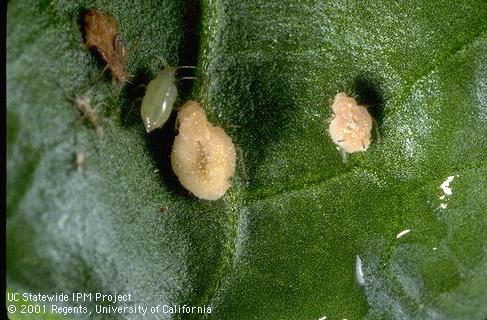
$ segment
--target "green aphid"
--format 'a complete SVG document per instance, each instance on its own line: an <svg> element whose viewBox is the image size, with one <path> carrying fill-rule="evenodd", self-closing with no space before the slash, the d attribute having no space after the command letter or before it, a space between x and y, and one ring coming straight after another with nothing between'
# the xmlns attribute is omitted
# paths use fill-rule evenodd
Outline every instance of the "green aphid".
<svg viewBox="0 0 487 320"><path fill-rule="evenodd" d="M192 66L178 66L180 67L167 66L158 74L156 78L148 83L145 94L142 101L141 110L141 116L148 133L163 126L170 116L171 113L178 96L176 73L178 69L185 68L196 68ZM193 77L186 77L180 79L196 79Z"/></svg>

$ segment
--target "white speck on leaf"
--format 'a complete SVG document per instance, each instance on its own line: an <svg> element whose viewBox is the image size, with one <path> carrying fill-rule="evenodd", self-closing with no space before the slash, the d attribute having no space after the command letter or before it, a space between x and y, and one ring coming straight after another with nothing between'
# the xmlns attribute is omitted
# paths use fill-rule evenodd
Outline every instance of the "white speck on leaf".
<svg viewBox="0 0 487 320"><path fill-rule="evenodd" d="M402 231L397 234L396 239L397 239L405 235L411 231L410 229L406 229Z"/></svg>
<svg viewBox="0 0 487 320"><path fill-rule="evenodd" d="M363 286L365 283L364 276L362 268L362 263L361 258L357 255L356 254L355 268L356 278L359 285Z"/></svg>
<svg viewBox="0 0 487 320"><path fill-rule="evenodd" d="M452 182L455 177L456 176L449 176L440 186L440 187L443 191L445 195L449 196L452 195L452 190L449 186L451 182Z"/></svg>

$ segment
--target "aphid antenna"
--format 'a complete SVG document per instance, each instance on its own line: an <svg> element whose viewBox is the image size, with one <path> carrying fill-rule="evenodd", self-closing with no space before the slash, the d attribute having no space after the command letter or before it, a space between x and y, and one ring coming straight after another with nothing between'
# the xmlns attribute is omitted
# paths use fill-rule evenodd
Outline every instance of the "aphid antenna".
<svg viewBox="0 0 487 320"><path fill-rule="evenodd" d="M104 67L96 78L88 83L85 87L83 87L80 89L81 95L86 92L90 89L96 84L100 81L101 81L105 73L108 69L108 65L105 65Z"/></svg>
<svg viewBox="0 0 487 320"><path fill-rule="evenodd" d="M347 163L348 161L348 157L346 152L344 151L346 150L340 149L340 152L342 156L342 159L343 163Z"/></svg>
<svg viewBox="0 0 487 320"><path fill-rule="evenodd" d="M169 66L169 65L166 60L166 59L163 58L163 57L156 55L155 54L155 58L157 58L164 67Z"/></svg>
<svg viewBox="0 0 487 320"><path fill-rule="evenodd" d="M130 74L128 76L127 74L127 79L123 80L124 81L119 81L114 78L113 79L119 86L120 88L126 85L127 84L133 84L132 79L136 77L134 76L136 75Z"/></svg>
<svg viewBox="0 0 487 320"><path fill-rule="evenodd" d="M239 128L242 126L240 125L226 124L222 124L224 125L221 125L221 127L226 128Z"/></svg>
<svg viewBox="0 0 487 320"><path fill-rule="evenodd" d="M62 92L62 93L66 100L71 101L69 102L75 103L76 101L76 99L68 95L65 90L62 86L57 80L53 80L53 81L59 88Z"/></svg>
<svg viewBox="0 0 487 320"><path fill-rule="evenodd" d="M166 213L168 210L169 209L168 206L164 205L165 206L161 206L159 210L161 214L162 213Z"/></svg>
<svg viewBox="0 0 487 320"><path fill-rule="evenodd" d="M130 106L126 113L125 114L126 117L128 118L133 112L135 110L136 104L140 104L143 98L141 97L137 97L139 98L134 99L130 105Z"/></svg>
<svg viewBox="0 0 487 320"><path fill-rule="evenodd" d="M381 142L381 137L379 129L377 120L374 118L372 118L373 126L374 126L377 140L377 143L380 144Z"/></svg>
<svg viewBox="0 0 487 320"><path fill-rule="evenodd" d="M147 84L142 83L138 85L132 92L133 93L135 93L135 90L142 88L145 90L147 88Z"/></svg>
<svg viewBox="0 0 487 320"><path fill-rule="evenodd" d="M180 77L182 78L178 78L178 80L196 80L199 78L195 77Z"/></svg>
<svg viewBox="0 0 487 320"><path fill-rule="evenodd" d="M196 69L199 67L195 66L183 65L181 66L177 66L176 69L186 69L184 68L189 69Z"/></svg>
<svg viewBox="0 0 487 320"><path fill-rule="evenodd" d="M236 149L238 153L237 164L241 173L243 177L243 181L245 185L249 185L250 183L250 179L247 170L246 165L245 167L244 155L243 151L241 147L236 145L235 148Z"/></svg>

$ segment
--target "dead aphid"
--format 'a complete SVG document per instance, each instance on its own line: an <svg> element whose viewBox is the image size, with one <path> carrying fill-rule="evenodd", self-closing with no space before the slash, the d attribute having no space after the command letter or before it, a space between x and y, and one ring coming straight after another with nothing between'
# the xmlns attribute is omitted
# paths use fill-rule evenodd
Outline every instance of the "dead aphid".
<svg viewBox="0 0 487 320"><path fill-rule="evenodd" d="M231 185L229 179L234 175L236 156L235 149L231 138L227 135L223 129L214 126L208 122L204 109L195 101L188 101L182 107L178 114L179 133L175 138L171 156L171 162L173 170L183 186L199 198L207 200L216 200L222 197Z"/></svg>
<svg viewBox="0 0 487 320"><path fill-rule="evenodd" d="M367 150L370 144L372 125L373 121L371 116L366 108L357 104L356 100L345 93L342 92L337 94L331 107L334 113L334 116L329 126L329 133L332 139L344 156L344 161L346 158L346 154L363 151Z"/></svg>
<svg viewBox="0 0 487 320"><path fill-rule="evenodd" d="M85 154L81 152L77 151L75 154L74 164L76 168L76 170L80 173L81 173L83 169L83 165L85 161Z"/></svg>
<svg viewBox="0 0 487 320"><path fill-rule="evenodd" d="M115 18L110 14L97 10L88 10L83 17L83 26L85 45L91 50L96 51L105 62L112 73L113 77L117 79L119 83L124 84L130 79L125 67L125 49L118 28L118 24Z"/></svg>
<svg viewBox="0 0 487 320"><path fill-rule="evenodd" d="M74 99L70 98L74 103L76 107L82 116L82 119L86 120L93 126L99 136L103 134L103 130L100 124L100 120L97 112L92 108L90 98L86 95L82 95L75 98Z"/></svg>
<svg viewBox="0 0 487 320"><path fill-rule="evenodd" d="M167 206L163 206L161 207L160 208L160 213L166 213L168 211L168 207Z"/></svg>

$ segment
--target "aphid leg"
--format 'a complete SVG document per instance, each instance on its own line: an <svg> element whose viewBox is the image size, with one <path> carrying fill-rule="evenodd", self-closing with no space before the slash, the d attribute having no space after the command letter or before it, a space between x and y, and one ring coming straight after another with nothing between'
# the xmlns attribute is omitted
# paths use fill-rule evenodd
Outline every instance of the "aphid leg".
<svg viewBox="0 0 487 320"><path fill-rule="evenodd" d="M170 65L168 64L166 59L160 56L156 55L155 54L155 59L156 57L158 61L159 59L160 64L164 67Z"/></svg>
<svg viewBox="0 0 487 320"><path fill-rule="evenodd" d="M376 118L372 118L374 128L375 128L376 137L378 145L379 144L381 144L381 137L379 129L378 122L374 119Z"/></svg>
<svg viewBox="0 0 487 320"><path fill-rule="evenodd" d="M140 105L141 100L142 102L143 97L139 97L135 99L134 99L130 105L130 106L125 115L127 118L132 114L135 109L136 104L137 105Z"/></svg>
<svg viewBox="0 0 487 320"><path fill-rule="evenodd" d="M127 73L126 79L122 80L124 81L118 80L116 78L112 77L112 85L113 83L115 88L116 87L119 91L127 84L132 84L132 80L135 76L136 75L128 74Z"/></svg>
<svg viewBox="0 0 487 320"><path fill-rule="evenodd" d="M221 127L226 129L231 128L239 128L242 126L238 125L226 124L222 124Z"/></svg>
<svg viewBox="0 0 487 320"><path fill-rule="evenodd" d="M325 120L325 123L329 126L334 119L335 119L336 115L332 113L332 115Z"/></svg>
<svg viewBox="0 0 487 320"><path fill-rule="evenodd" d="M80 90L82 94L83 93L87 91L96 84L100 81L101 81L104 75L104 74L108 69L109 68L108 65L105 65L103 69L100 71L99 75L96 76L94 80L90 81L86 87Z"/></svg>
<svg viewBox="0 0 487 320"><path fill-rule="evenodd" d="M348 155L345 151L344 149L340 148L339 149L339 150L342 156L342 159L343 163L347 163L348 161Z"/></svg>
<svg viewBox="0 0 487 320"><path fill-rule="evenodd" d="M240 171L243 178L243 181L244 185L248 186L250 183L250 181L245 164L243 151L241 147L239 146L235 146L238 153L237 163L239 171Z"/></svg>
<svg viewBox="0 0 487 320"><path fill-rule="evenodd" d="M139 84L134 90L135 91L138 89L143 88L145 90L147 87L147 85L143 83ZM142 97L141 98L142 100Z"/></svg>
<svg viewBox="0 0 487 320"><path fill-rule="evenodd" d="M95 114L96 119L95 122L96 123L95 130L97 134L100 138L102 138L104 134L104 129L102 125L101 124L102 120L101 116L100 118L98 118L98 114L94 109L93 111ZM98 109L101 104L99 104L95 107ZM103 121L104 125L106 123L104 120L106 119L103 119Z"/></svg>
<svg viewBox="0 0 487 320"><path fill-rule="evenodd" d="M194 69L198 68L195 66L183 65L181 66L177 66L176 69L182 69L186 68L190 69Z"/></svg>
<svg viewBox="0 0 487 320"><path fill-rule="evenodd" d="M177 77L178 81L185 80L196 80L199 78L192 76L186 76L184 77ZM182 65L184 66L180 66L174 67L177 69L175 70L186 69L195 69L198 67L194 66Z"/></svg>
<svg viewBox="0 0 487 320"><path fill-rule="evenodd" d="M124 82L124 84L132 84L132 79L136 78L135 77L135 75L133 74L129 74L128 73L127 78Z"/></svg>

